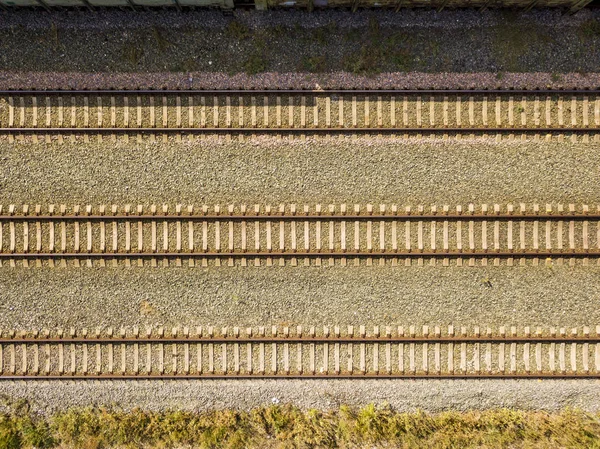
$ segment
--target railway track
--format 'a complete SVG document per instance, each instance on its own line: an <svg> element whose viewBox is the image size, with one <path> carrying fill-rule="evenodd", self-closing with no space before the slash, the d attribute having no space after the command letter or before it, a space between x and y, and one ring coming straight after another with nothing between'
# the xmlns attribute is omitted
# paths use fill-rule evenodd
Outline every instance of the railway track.
<svg viewBox="0 0 600 449"><path fill-rule="evenodd" d="M77 265L134 264L217 265L271 265L374 264L419 264L436 262L474 265L478 261L485 265L490 261L497 266L503 259L507 264L545 261L549 263L574 263L578 258L588 265L590 259L600 260L600 206L577 205L487 205L408 207L393 205L275 205L188 206L98 206L34 205L0 207L0 263L14 267L19 262L26 266L65 265L69 259Z"/></svg>
<svg viewBox="0 0 600 449"><path fill-rule="evenodd" d="M512 90L446 90L371 90L323 91L287 90L121 91L0 91L0 133L13 140L15 136L32 136L35 141L42 135L49 142L54 135L59 140L69 136L74 139L80 135L87 139L91 135L111 137L137 135L137 139L176 136L179 140L183 135L267 133L284 134L453 134L514 134L552 137L568 135L598 138L600 126L600 90Z"/></svg>
<svg viewBox="0 0 600 449"><path fill-rule="evenodd" d="M304 328L299 326L295 328L198 328L148 329L141 333L138 328L118 330L117 336L112 328L90 332L86 330L18 332L5 330L0 336L0 380L39 379L165 379L204 378L211 379L252 378L591 378L600 378L600 325L591 334L588 326L578 329L555 329L500 327L496 332L489 328L422 327L378 326L369 331L363 326Z"/></svg>

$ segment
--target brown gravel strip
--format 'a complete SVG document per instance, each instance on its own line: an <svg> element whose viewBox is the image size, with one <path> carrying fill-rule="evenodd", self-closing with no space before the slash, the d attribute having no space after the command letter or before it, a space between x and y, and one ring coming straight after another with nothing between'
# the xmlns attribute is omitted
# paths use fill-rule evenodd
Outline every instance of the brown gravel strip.
<svg viewBox="0 0 600 449"><path fill-rule="evenodd" d="M482 381L444 380L330 380L251 380L229 381L145 381L140 382L114 381L99 382L89 381L70 381L4 382L0 383L0 394L14 401L25 398L35 412L49 413L74 407L88 407L91 403L97 406L120 407L126 410L138 407L150 410L211 410L229 407L244 409L281 403L291 403L302 408L332 409L341 405L362 406L372 403L390 405L399 411L417 411L440 412L446 410L483 410L491 408L513 407L523 409L556 411L568 407L594 412L600 411L600 384L596 381L486 380ZM2 404L0 410L9 411L9 406Z"/></svg>
<svg viewBox="0 0 600 449"><path fill-rule="evenodd" d="M600 87L600 73L581 74L577 73L569 73L558 76L548 73L505 73L500 80L496 73L489 72L473 73L440 73L404 72L385 73L374 76L362 76L344 72L329 74L316 74L296 72L286 73L277 73L273 72L250 75L240 73L233 75L221 72L159 73L121 73L29 72L0 72L0 85L4 89L141 89L145 88L166 89L339 89L547 89L596 89Z"/></svg>

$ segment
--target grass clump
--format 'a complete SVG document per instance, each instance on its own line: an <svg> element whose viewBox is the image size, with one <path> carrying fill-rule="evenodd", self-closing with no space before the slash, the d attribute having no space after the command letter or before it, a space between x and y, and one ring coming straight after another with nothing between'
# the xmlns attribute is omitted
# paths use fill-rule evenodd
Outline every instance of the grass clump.
<svg viewBox="0 0 600 449"><path fill-rule="evenodd" d="M51 23L50 34L50 41L52 45L54 51L58 51L60 42L59 41L59 33L57 25L53 22Z"/></svg>
<svg viewBox="0 0 600 449"><path fill-rule="evenodd" d="M133 44L126 44L123 49L123 59L132 66L137 66L143 56L144 52L143 49Z"/></svg>
<svg viewBox="0 0 600 449"><path fill-rule="evenodd" d="M171 47L175 47L175 44L165 37L163 32L157 26L152 26L152 34L155 43L161 53L163 53Z"/></svg>
<svg viewBox="0 0 600 449"><path fill-rule="evenodd" d="M329 35L327 27L318 27L320 28L316 28L313 32L313 36L317 44L321 46L323 46L327 44Z"/></svg>
<svg viewBox="0 0 600 449"><path fill-rule="evenodd" d="M244 24L236 20L231 20L228 24L225 30L227 36L234 39L239 40L244 40L250 36L250 29Z"/></svg>
<svg viewBox="0 0 600 449"><path fill-rule="evenodd" d="M250 75L264 72L267 70L268 62L266 55L268 54L268 32L263 30L255 34L252 41L252 49L249 50L247 58L243 61L242 65L243 71Z"/></svg>
<svg viewBox="0 0 600 449"><path fill-rule="evenodd" d="M371 19L369 23L368 31L362 35L355 36L353 31L347 33L346 39L351 41L358 37L362 44L356 52L345 59L343 63L344 70L358 75L374 75L385 70L400 71L409 71L416 68L416 59L413 53L413 38L409 33L399 32L389 34L382 30L377 20ZM439 43L430 41L428 53L436 55L439 51Z"/></svg>
<svg viewBox="0 0 600 449"><path fill-rule="evenodd" d="M591 19L582 23L579 28L579 35L583 38L593 38L600 37L600 20Z"/></svg>
<svg viewBox="0 0 600 449"><path fill-rule="evenodd" d="M482 412L400 413L387 406L370 405L358 410L343 406L336 410L326 411L312 410L304 411L290 405L278 405L246 411L224 410L199 413L182 411L150 412L140 410L124 411L101 409L72 410L47 417L35 416L29 412L0 414L0 449L44 448L79 449L140 448L155 449L188 447L201 448L332 448L399 447L407 449L428 448L548 448L600 448L600 415L568 410L559 413L531 412L501 409Z"/></svg>
<svg viewBox="0 0 600 449"><path fill-rule="evenodd" d="M247 74L251 75L263 72L265 71L267 66L266 61L260 52L255 52L250 54L248 58L245 61L243 65L244 70Z"/></svg>
<svg viewBox="0 0 600 449"><path fill-rule="evenodd" d="M309 72L315 73L322 72L326 70L327 63L325 55L319 55L317 56L305 57L302 62L302 66L301 68Z"/></svg>
<svg viewBox="0 0 600 449"><path fill-rule="evenodd" d="M529 32L525 31L520 27L508 24L508 25L497 26L492 35L493 40L492 52L499 66L508 71L521 71L520 61L527 53L530 49L532 45L536 40L536 36Z"/></svg>
<svg viewBox="0 0 600 449"><path fill-rule="evenodd" d="M545 31L524 26L519 23L520 18L519 14L513 11L508 11L504 13L504 21L490 29L490 33L492 40L492 54L495 60L496 65L503 71L520 72L524 72L527 58L535 55L536 51L541 52L547 51L547 48L555 44L554 38Z"/></svg>
<svg viewBox="0 0 600 449"><path fill-rule="evenodd" d="M359 51L345 60L344 65L344 70L359 75L373 75L380 72L379 64L382 62L381 47L372 45L366 44L361 47Z"/></svg>

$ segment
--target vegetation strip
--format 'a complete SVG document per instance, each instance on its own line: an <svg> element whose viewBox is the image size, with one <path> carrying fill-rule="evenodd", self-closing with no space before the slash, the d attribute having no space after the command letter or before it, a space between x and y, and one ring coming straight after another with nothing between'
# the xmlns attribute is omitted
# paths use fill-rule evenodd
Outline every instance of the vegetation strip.
<svg viewBox="0 0 600 449"><path fill-rule="evenodd" d="M88 85L98 83L98 75L107 74L101 85L165 85L160 81L148 82L148 73L164 72L182 75L181 85L188 86L205 73L211 85L246 87L243 81L222 79L235 74L294 73L300 72L326 75L343 72L339 83L345 86L371 84L368 79L361 83L346 74L365 75L395 72L429 72L443 74L444 84L455 84L455 73L491 72L492 82L501 83L507 78L506 72L547 73L537 84L561 83L565 73L595 73L599 64L600 23L596 13L588 11L567 19L558 12L488 11L484 14L473 11L412 11L400 14L391 14L384 10L354 14L333 11L311 14L295 12L273 12L257 14L237 13L231 18L207 10L182 14L165 10L135 13L100 10L95 12L96 21L88 21L85 15L52 14L41 20L38 14L24 11L6 15L0 31L3 52L0 67L2 71L59 72L51 77L29 77L14 81L14 85L39 85L70 86L68 79L60 75L66 72L95 73L94 79L82 80L78 84ZM274 85L258 74L258 84L265 86ZM530 86L519 79L517 86ZM120 80L114 79L114 75L124 75ZM282 77L281 82L288 85L288 80Z"/></svg>
<svg viewBox="0 0 600 449"><path fill-rule="evenodd" d="M203 448L329 448L400 447L408 449L428 447L439 448L576 448L600 448L600 415L567 410L556 413L499 409L486 411L450 412L427 414L422 412L400 413L387 406L370 405L360 409L353 409L345 406L329 411L309 410L305 411L291 405L277 405L244 411L222 410L200 413L175 411L167 412L154 412L139 410L125 411L102 409L71 410L49 416L41 416L28 412L28 403L20 401L8 405L13 410L0 415L0 449L59 448L176 448L189 446Z"/></svg>

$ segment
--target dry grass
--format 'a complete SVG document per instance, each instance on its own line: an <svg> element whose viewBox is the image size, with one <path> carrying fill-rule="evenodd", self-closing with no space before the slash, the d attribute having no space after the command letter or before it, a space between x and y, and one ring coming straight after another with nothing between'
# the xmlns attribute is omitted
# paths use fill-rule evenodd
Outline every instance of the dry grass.
<svg viewBox="0 0 600 449"><path fill-rule="evenodd" d="M0 449L37 448L50 448L55 447L85 449L120 448L344 448L379 447L416 448L600 448L600 416L569 410L554 414L503 409L480 412L448 412L432 415L421 412L411 413L399 413L386 406L378 407L371 405L358 410L342 407L338 410L325 412L313 410L304 411L289 405L260 408L245 412L227 410L199 413L175 411L162 413L146 412L139 410L127 412L98 409L74 410L45 418L32 416L21 404L13 413L0 415Z"/></svg>

